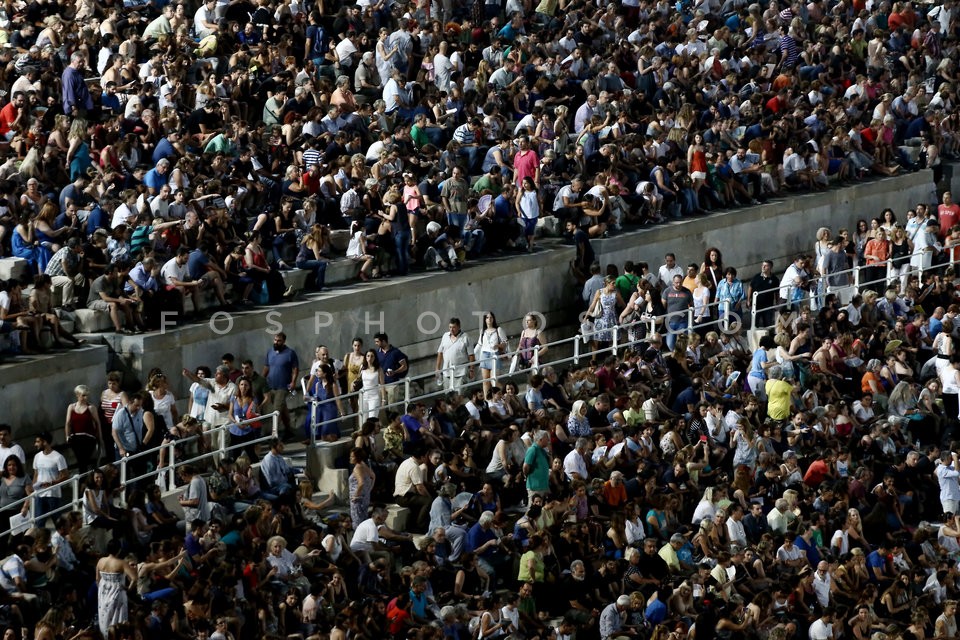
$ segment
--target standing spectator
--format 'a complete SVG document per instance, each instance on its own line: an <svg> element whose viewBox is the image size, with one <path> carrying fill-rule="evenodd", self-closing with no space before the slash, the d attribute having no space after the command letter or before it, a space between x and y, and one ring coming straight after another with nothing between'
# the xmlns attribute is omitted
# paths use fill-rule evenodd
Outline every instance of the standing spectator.
<svg viewBox="0 0 960 640"><path fill-rule="evenodd" d="M74 390L76 401L68 406L65 424L65 440L72 448L78 469L78 473L82 475L90 468L95 465L96 460L94 456L98 446L102 456L106 453L102 436L102 430L98 411L89 403L89 391L86 385L78 385Z"/></svg>
<svg viewBox="0 0 960 640"><path fill-rule="evenodd" d="M474 357L467 334L461 330L460 318L454 317L449 320L448 332L443 335L437 354L436 367L438 386L442 385L449 391L460 391L465 375L472 381L475 375Z"/></svg>
<svg viewBox="0 0 960 640"><path fill-rule="evenodd" d="M693 297L691 292L683 286L683 277L678 274L672 277L672 285L664 291L661 297L665 310L669 314L666 322L668 331L666 340L668 349L673 350L677 340L677 335L685 330L688 324L688 311L693 305Z"/></svg>
<svg viewBox="0 0 960 640"><path fill-rule="evenodd" d="M384 382L386 386L387 402L389 406L398 403L401 389L400 381L407 376L409 370L407 356L399 349L391 345L387 334L382 332L374 335L374 341L377 347L377 356L380 366L384 373Z"/></svg>
<svg viewBox="0 0 960 640"><path fill-rule="evenodd" d="M61 79L63 112L73 117L82 118L86 117L87 113L93 109L94 104L82 72L87 64L83 52L77 51L71 55L69 65L65 68Z"/></svg>
<svg viewBox="0 0 960 640"><path fill-rule="evenodd" d="M262 374L268 384L269 392L261 405L262 413L268 413L279 410L281 423L288 434L291 428L289 411L287 405L287 395L295 392L298 383L299 373L299 361L296 352L286 345L286 333L280 332L273 337L273 348L266 354Z"/></svg>
<svg viewBox="0 0 960 640"><path fill-rule="evenodd" d="M535 496L543 497L549 490L549 475L552 464L548 448L550 444L550 437L547 431L536 431L532 437L533 443L525 454L523 464L523 473L526 478L526 486L529 500L531 504Z"/></svg>
<svg viewBox="0 0 960 640"><path fill-rule="evenodd" d="M53 449L53 440L50 432L45 431L38 434L35 439L35 443L37 451L33 461L33 479L36 521L39 526L44 526L46 522L46 515L60 507L62 494L61 489L58 485L68 479L68 465L63 455Z"/></svg>

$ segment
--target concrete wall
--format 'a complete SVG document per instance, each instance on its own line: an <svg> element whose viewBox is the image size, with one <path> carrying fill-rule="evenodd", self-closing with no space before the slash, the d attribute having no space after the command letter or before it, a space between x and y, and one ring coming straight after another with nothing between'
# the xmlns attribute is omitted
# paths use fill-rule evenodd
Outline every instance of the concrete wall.
<svg viewBox="0 0 960 640"><path fill-rule="evenodd" d="M678 264L702 263L706 248L717 247L722 251L724 266L734 266L742 277L757 273L763 260L773 259L776 272L782 272L798 252L812 253L817 228L827 226L835 232L840 228L847 228L853 233L857 219L877 217L884 208L891 207L903 221L906 211L919 202L935 202L936 198L931 172L924 171L884 180L876 180L842 189L797 196L746 209L721 212L705 217L657 227L641 233L615 237L598 243L601 263L622 265L625 260L646 260L653 269L658 268L666 252L675 252Z"/></svg>
<svg viewBox="0 0 960 640"><path fill-rule="evenodd" d="M536 254L489 260L456 273L433 273L346 287L267 310L261 309L233 314L230 331L226 320L144 336L100 336L107 346L0 367L0 419L18 426L18 440L44 428L60 427L73 386L84 382L98 395L108 368L124 368L132 385L154 367L160 367L172 378L174 394L183 399L187 386L178 374L182 368L216 364L224 351L253 359L259 368L270 345L272 332L283 329L300 356L303 369L309 367L315 344L327 344L338 358L347 351L354 336L361 336L370 348L374 332L387 331L393 344L402 347L414 364L414 372L432 371L438 340L451 316L461 317L464 328L475 341L480 320L472 314L491 308L515 343L524 314L536 310L546 315L548 340L572 336L577 305L567 266L574 253L571 247L557 246ZM796 251L811 251L817 227L853 227L855 219L873 217L888 205L900 215L916 202L932 200L933 186L929 171L822 193L801 196L763 206L717 214L596 241L595 248L602 264L644 260L657 267L668 250L676 253L680 263L701 262L705 248L715 246L722 249L725 264L736 266L745 277L755 272L763 259L775 259L779 271Z"/></svg>
<svg viewBox="0 0 960 640"><path fill-rule="evenodd" d="M109 349L103 345L89 345L82 349L31 358L23 361L0 365L0 421L14 425L14 438L30 453L33 449L33 435L46 429L53 433L57 442L62 442L64 438L63 429L67 405L74 402L73 388L80 383L88 385L92 396L99 400L99 394L105 386L104 374L110 357Z"/></svg>

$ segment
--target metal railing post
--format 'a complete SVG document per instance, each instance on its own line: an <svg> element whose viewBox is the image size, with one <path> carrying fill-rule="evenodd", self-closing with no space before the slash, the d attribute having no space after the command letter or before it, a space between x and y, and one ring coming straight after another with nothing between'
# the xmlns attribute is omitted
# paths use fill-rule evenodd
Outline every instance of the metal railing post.
<svg viewBox="0 0 960 640"><path fill-rule="evenodd" d="M167 445L168 449L168 458L167 481L167 491L172 490L176 485L176 476L175 472L176 468L175 466L176 462L175 457L175 443L173 441Z"/></svg>
<svg viewBox="0 0 960 640"><path fill-rule="evenodd" d="M693 333L694 321L694 309L691 307L687 309L687 325L686 332L687 336Z"/></svg>
<svg viewBox="0 0 960 640"><path fill-rule="evenodd" d="M727 332L729 328L730 302L729 298L722 301L723 311L721 327L724 332Z"/></svg>
<svg viewBox="0 0 960 640"><path fill-rule="evenodd" d="M278 439L279 435L279 413L275 411L272 420L272 425L273 437Z"/></svg>
<svg viewBox="0 0 960 640"><path fill-rule="evenodd" d="M862 268L858 265L853 268L854 282L854 287L858 292L860 288L860 268Z"/></svg>
<svg viewBox="0 0 960 640"><path fill-rule="evenodd" d="M615 327L611 329L612 335L612 352L615 356L619 348L618 347L619 327Z"/></svg>
<svg viewBox="0 0 960 640"><path fill-rule="evenodd" d="M497 376L498 370L499 354L494 353L492 360L491 377L492 384L497 385Z"/></svg>
<svg viewBox="0 0 960 640"><path fill-rule="evenodd" d="M533 350L532 365L532 372L536 374L539 372L539 347L535 347Z"/></svg>
<svg viewBox="0 0 960 640"><path fill-rule="evenodd" d="M405 377L403 381L404 387L404 409L411 401L411 382L409 377Z"/></svg>
<svg viewBox="0 0 960 640"><path fill-rule="evenodd" d="M80 509L82 500L79 483L80 478L79 475L74 475L70 480L73 497L71 504L73 510Z"/></svg>
<svg viewBox="0 0 960 640"><path fill-rule="evenodd" d="M757 301L759 293L755 291L752 292L751 315L751 328L755 330L757 329L756 323L757 311Z"/></svg>
<svg viewBox="0 0 960 640"><path fill-rule="evenodd" d="M578 336L574 341L573 345L574 349L573 361L575 365L578 365L580 360L580 348L581 340Z"/></svg>
<svg viewBox="0 0 960 640"><path fill-rule="evenodd" d="M124 489L127 481L127 458L125 457L120 459L120 487Z"/></svg>
<svg viewBox="0 0 960 640"><path fill-rule="evenodd" d="M311 446L316 446L317 415L318 401L314 398L311 402L311 414L309 422L310 426L310 430L309 439Z"/></svg>

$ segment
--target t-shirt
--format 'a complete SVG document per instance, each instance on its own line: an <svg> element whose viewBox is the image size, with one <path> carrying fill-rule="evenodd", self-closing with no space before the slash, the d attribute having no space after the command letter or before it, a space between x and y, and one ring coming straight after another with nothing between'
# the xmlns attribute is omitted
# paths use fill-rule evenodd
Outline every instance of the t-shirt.
<svg viewBox="0 0 960 640"><path fill-rule="evenodd" d="M692 304L692 293L682 286L678 291L672 285L662 293L662 300L666 310L668 313L685 312Z"/></svg>
<svg viewBox="0 0 960 640"><path fill-rule="evenodd" d="M549 457L545 450L538 445L534 444L527 451L524 458L524 465L530 466L530 472L527 476L526 481L526 486L529 491L541 492L549 490L549 478L550 462Z"/></svg>
<svg viewBox="0 0 960 640"><path fill-rule="evenodd" d="M782 380L767 380L765 389L768 399L768 416L774 420L785 420L789 418L790 410L790 401L792 389L792 385Z"/></svg>
<svg viewBox="0 0 960 640"><path fill-rule="evenodd" d="M379 527L371 517L362 522L356 527L350 546L353 551L368 551L373 549L373 545L379 541Z"/></svg>
<svg viewBox="0 0 960 640"><path fill-rule="evenodd" d="M35 487L37 491L37 497L44 498L61 498L61 490L59 485L48 489L41 489L42 486L48 485L58 480L62 471L66 471L68 467L67 463L63 455L53 449L50 453L39 452L34 456L33 466L36 477Z"/></svg>
<svg viewBox="0 0 960 640"><path fill-rule="evenodd" d="M960 205L955 203L948 206L944 204L939 204L937 213L940 225L940 237L944 238L948 236L951 228L960 222Z"/></svg>
<svg viewBox="0 0 960 640"><path fill-rule="evenodd" d="M188 264L180 265L176 262L176 258L171 258L161 267L161 280L168 286L173 286L175 280L182 282L189 282L192 280L189 273Z"/></svg>
<svg viewBox="0 0 960 640"><path fill-rule="evenodd" d="M188 524L197 519L208 521L210 518L211 510L207 495L207 488L204 479L198 475L194 475L187 487L184 493L184 498L190 500L199 499L199 504L195 507L184 507L184 519Z"/></svg>
<svg viewBox="0 0 960 640"><path fill-rule="evenodd" d="M269 369L267 377L269 388L273 390L287 388L291 383L293 368L299 369L299 363L297 353L292 349L285 346L280 352L272 349L266 354L265 363Z"/></svg>

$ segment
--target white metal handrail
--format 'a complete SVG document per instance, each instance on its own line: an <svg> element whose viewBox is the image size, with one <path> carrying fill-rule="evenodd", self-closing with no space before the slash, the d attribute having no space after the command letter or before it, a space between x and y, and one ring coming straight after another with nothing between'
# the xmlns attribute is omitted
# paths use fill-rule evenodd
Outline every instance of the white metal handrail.
<svg viewBox="0 0 960 640"><path fill-rule="evenodd" d="M213 428L201 435L197 435L160 445L107 464L119 467L120 479L120 492L119 497L121 504L125 504L125 489L127 484L155 478L166 472L166 486L170 488L174 487L176 469L186 464L190 464L214 456L221 456L235 449L240 449L277 438L279 411L253 418L237 423L229 423ZM98 469L94 469L83 474L76 474L62 482L36 490L31 494L8 505L5 509L12 511L18 507L22 510L24 504L28 505L28 527L34 527L37 519L35 498L41 493L55 487L69 486L72 494L70 500L43 515L42 519L55 518L62 513L75 511L82 508L85 488L80 483ZM232 426L242 426L256 422L263 422L271 419L272 427L269 435L239 444L230 446L226 445L227 438L223 435ZM175 461L175 446L217 433L221 433L219 450L179 461ZM168 449L167 465L134 478L127 478L127 465L132 460L153 455L158 455L164 448ZM9 536L11 529L1 532L0 537Z"/></svg>

